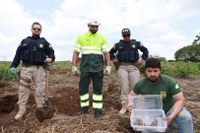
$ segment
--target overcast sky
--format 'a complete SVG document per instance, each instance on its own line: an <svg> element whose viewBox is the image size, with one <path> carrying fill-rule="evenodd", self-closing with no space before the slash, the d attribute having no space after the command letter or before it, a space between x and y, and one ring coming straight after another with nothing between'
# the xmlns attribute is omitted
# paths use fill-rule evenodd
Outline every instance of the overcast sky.
<svg viewBox="0 0 200 133"><path fill-rule="evenodd" d="M66 60L71 60L76 38L80 35L88 31L87 22L91 19L96 19L100 21L101 25L98 32L104 36L107 39L109 48L110 48L121 39L121 30L126 27L130 28L132 35L131 37L142 42L142 44L148 48L151 55L156 55L164 57L167 59L174 59L174 52L184 46L190 45L200 31L200 0L7 0L1 1L0 8L0 60L13 60L17 48L22 39L31 35L31 25L34 21L38 21L42 24L43 28L41 36L46 38L52 45L55 51L56 59L57 61Z"/></svg>

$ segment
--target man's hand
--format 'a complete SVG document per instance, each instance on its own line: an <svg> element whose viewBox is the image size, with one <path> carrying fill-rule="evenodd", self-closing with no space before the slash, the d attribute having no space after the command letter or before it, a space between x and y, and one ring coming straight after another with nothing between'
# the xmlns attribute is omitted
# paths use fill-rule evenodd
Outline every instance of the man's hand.
<svg viewBox="0 0 200 133"><path fill-rule="evenodd" d="M142 60L139 60L135 63L133 64L137 67L141 65L144 64L145 61L141 59Z"/></svg>
<svg viewBox="0 0 200 133"><path fill-rule="evenodd" d="M133 99L134 95L132 95L129 93L127 97L127 108L130 113L132 112L133 106L134 102L133 104Z"/></svg>
<svg viewBox="0 0 200 133"><path fill-rule="evenodd" d="M52 63L52 59L47 57L44 62L45 63L47 64Z"/></svg>
<svg viewBox="0 0 200 133"><path fill-rule="evenodd" d="M115 59L112 61L116 71L119 69L119 65L120 65L118 60L116 59Z"/></svg>
<svg viewBox="0 0 200 133"><path fill-rule="evenodd" d="M79 73L78 68L76 66L72 66L72 71L71 69L72 75L78 75Z"/></svg>
<svg viewBox="0 0 200 133"><path fill-rule="evenodd" d="M170 125L172 122L174 118L172 115L170 115L166 117L167 123L167 125Z"/></svg>
<svg viewBox="0 0 200 133"><path fill-rule="evenodd" d="M106 69L104 70L104 74L110 75L111 71L111 66L106 66Z"/></svg>
<svg viewBox="0 0 200 133"><path fill-rule="evenodd" d="M17 73L16 72L16 67L15 69L14 67L10 69L10 72L13 74Z"/></svg>

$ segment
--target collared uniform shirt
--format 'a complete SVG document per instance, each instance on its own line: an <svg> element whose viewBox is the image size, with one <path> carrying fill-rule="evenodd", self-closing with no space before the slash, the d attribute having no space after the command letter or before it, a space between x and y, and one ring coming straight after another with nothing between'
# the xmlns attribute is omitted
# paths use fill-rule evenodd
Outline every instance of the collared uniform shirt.
<svg viewBox="0 0 200 133"><path fill-rule="evenodd" d="M74 46L74 51L80 53L81 51L82 55L81 63L80 67L80 71L85 72L96 72L103 71L103 66L104 62L103 53L105 53L109 51L108 48L107 41L104 37L97 33L93 34L89 31L88 32L84 34L77 38L75 48Z"/></svg>

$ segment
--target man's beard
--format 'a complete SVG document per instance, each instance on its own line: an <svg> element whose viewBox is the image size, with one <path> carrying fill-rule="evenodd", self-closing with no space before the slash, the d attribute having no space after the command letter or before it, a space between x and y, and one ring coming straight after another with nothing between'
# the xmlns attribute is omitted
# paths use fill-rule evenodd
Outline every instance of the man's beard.
<svg viewBox="0 0 200 133"><path fill-rule="evenodd" d="M91 33L94 34L98 31L94 31L90 30Z"/></svg>
<svg viewBox="0 0 200 133"><path fill-rule="evenodd" d="M152 83L156 83L158 81L159 77L158 78L154 76L152 76L148 78L149 77L147 77L150 82Z"/></svg>

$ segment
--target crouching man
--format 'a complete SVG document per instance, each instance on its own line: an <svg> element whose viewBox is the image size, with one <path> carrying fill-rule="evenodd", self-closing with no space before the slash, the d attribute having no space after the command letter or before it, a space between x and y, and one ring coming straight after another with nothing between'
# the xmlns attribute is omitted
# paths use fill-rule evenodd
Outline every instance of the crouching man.
<svg viewBox="0 0 200 133"><path fill-rule="evenodd" d="M155 58L151 58L146 61L145 68L145 74L147 75L136 83L133 89L129 94L129 98L131 98L130 96L141 95L154 95L156 94L161 96L162 97L163 105L163 110L165 111L167 124L170 128L170 124L174 123L177 124L178 128L178 133L193 133L193 122L192 117L189 111L184 107L185 101L185 99L182 92L180 87L179 86L175 81L175 80L168 76L163 74L161 74L161 64L159 60ZM130 112L132 110L133 106L133 104L131 100L129 100L128 107Z"/></svg>

